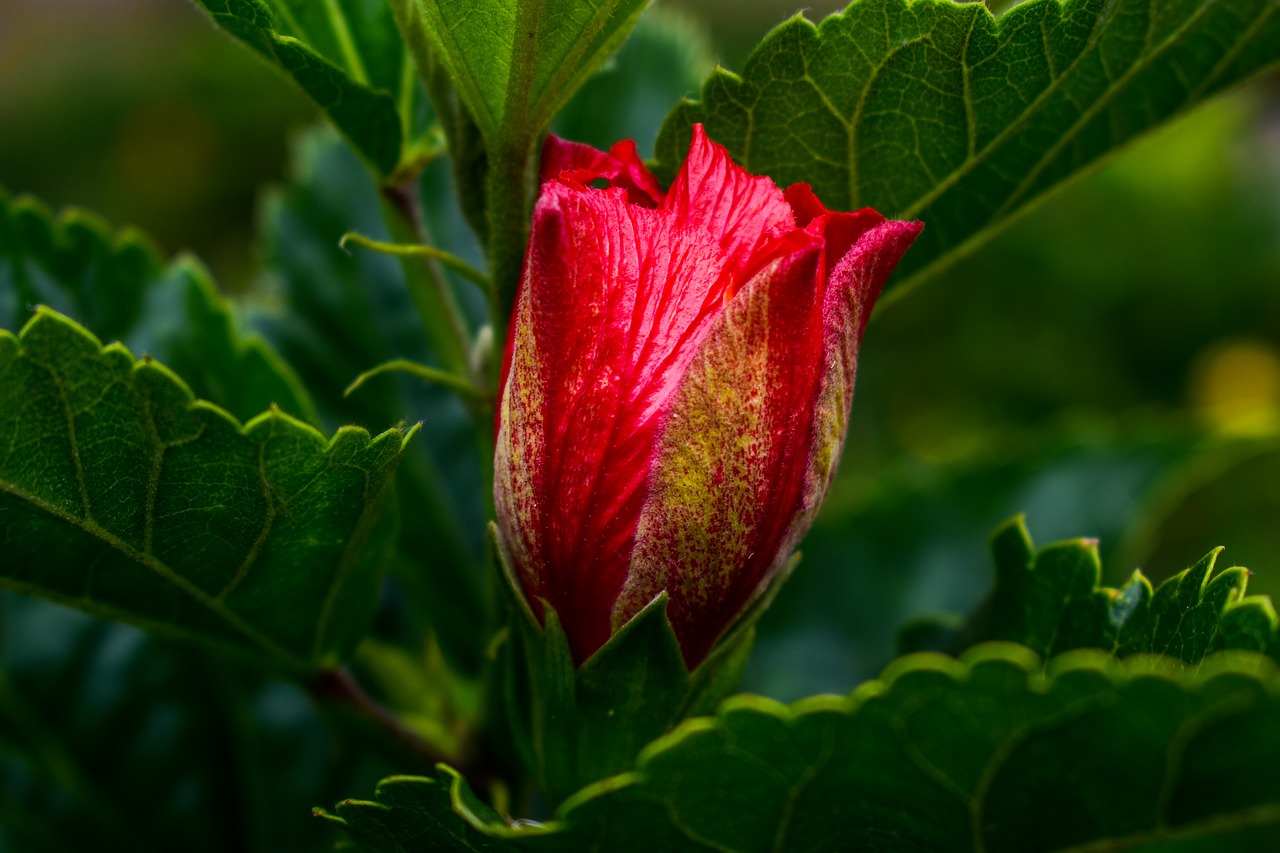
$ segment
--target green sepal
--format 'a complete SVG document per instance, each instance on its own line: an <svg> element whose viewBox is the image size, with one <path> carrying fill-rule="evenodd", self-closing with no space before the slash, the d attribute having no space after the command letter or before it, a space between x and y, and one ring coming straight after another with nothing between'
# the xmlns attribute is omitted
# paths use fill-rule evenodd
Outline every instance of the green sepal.
<svg viewBox="0 0 1280 853"><path fill-rule="evenodd" d="M661 593L580 666L576 666L559 616L547 601L541 601L543 620L539 620L524 595L496 525L490 527L504 587L511 598L511 628L498 660L507 671L503 680L516 749L553 805L591 783L632 768L641 749L688 717L709 712L736 687L753 641L755 623L779 584L775 583L724 635L705 660L691 671L687 668L667 614L667 594Z"/></svg>

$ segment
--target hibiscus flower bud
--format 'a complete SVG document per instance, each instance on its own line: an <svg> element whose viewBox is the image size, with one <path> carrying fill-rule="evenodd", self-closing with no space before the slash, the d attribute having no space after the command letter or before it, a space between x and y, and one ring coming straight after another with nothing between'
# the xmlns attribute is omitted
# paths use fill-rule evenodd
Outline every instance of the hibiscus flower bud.
<svg viewBox="0 0 1280 853"><path fill-rule="evenodd" d="M858 344L872 306L893 268L923 227L917 222L888 221L870 208L853 213L828 212L805 183L782 190L766 177L751 176L695 125L689 156L665 195L628 140L607 153L551 137L544 152L543 182L504 356L495 460L496 518L508 561L535 612L554 607L579 665L660 594L687 666L695 668L742 611L766 589L809 527L836 471L852 396Z"/></svg>

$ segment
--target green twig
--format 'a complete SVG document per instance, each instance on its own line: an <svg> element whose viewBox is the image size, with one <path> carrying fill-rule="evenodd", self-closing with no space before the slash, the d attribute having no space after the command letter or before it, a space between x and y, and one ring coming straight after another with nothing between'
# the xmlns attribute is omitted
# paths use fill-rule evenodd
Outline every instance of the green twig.
<svg viewBox="0 0 1280 853"><path fill-rule="evenodd" d="M410 297L416 308L432 348L446 371L471 378L470 360L471 338L462 314L435 257L419 255L400 257ZM416 181L402 185L383 186L384 218L394 242L427 245L429 241L418 202Z"/></svg>
<svg viewBox="0 0 1280 853"><path fill-rule="evenodd" d="M428 245L393 243L375 240L355 232L349 232L342 237L339 242L340 247L345 249L349 243L377 252L402 258L417 257L437 260L442 266L454 271L483 288L487 293L491 288L491 282L488 276L452 253Z"/></svg>
<svg viewBox="0 0 1280 853"><path fill-rule="evenodd" d="M360 721L406 751L425 767L434 769L438 764L447 764L462 774L474 791L481 791L499 778L493 771L479 763L473 755L478 751L466 745L456 756L447 754L404 724L393 712L374 701L360 686L347 669L324 670L304 685L312 699L320 707Z"/></svg>
<svg viewBox="0 0 1280 853"><path fill-rule="evenodd" d="M410 374L431 383L447 387L470 399L484 402L488 401L488 394L477 387L468 380L451 373L406 359L392 359L360 374L344 391L344 396L349 396L367 381L375 376L389 372L401 372Z"/></svg>

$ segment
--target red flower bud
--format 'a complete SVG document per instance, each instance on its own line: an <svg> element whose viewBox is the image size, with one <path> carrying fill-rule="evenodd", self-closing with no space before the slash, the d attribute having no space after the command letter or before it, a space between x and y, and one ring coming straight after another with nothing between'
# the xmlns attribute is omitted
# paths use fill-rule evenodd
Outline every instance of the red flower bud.
<svg viewBox="0 0 1280 853"><path fill-rule="evenodd" d="M779 571L811 523L836 470L852 395L857 348L870 310L890 272L922 228L921 223L888 221L870 208L851 214L827 211L804 183L782 191L766 177L750 176L695 125L689 157L665 196L627 140L606 153L551 137L544 153L542 187L504 358L495 462L495 495L499 528L518 578L537 612L544 601L556 610L579 664L664 590L668 595L668 615L688 666L699 664L723 632ZM610 188L590 188L602 178Z"/></svg>

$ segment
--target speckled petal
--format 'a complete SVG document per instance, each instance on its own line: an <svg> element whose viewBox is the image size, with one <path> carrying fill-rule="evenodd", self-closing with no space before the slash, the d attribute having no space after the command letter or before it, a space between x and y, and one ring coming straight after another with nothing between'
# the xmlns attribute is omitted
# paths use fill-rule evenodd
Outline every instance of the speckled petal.
<svg viewBox="0 0 1280 853"><path fill-rule="evenodd" d="M613 611L613 626L620 627L664 588L670 594L669 615L689 666L696 665L777 565L776 556L805 484L808 443L801 437L809 435L822 368L821 240L796 230L770 253L774 259L731 300L709 331L672 401L649 480L649 495L641 515L630 573Z"/></svg>

